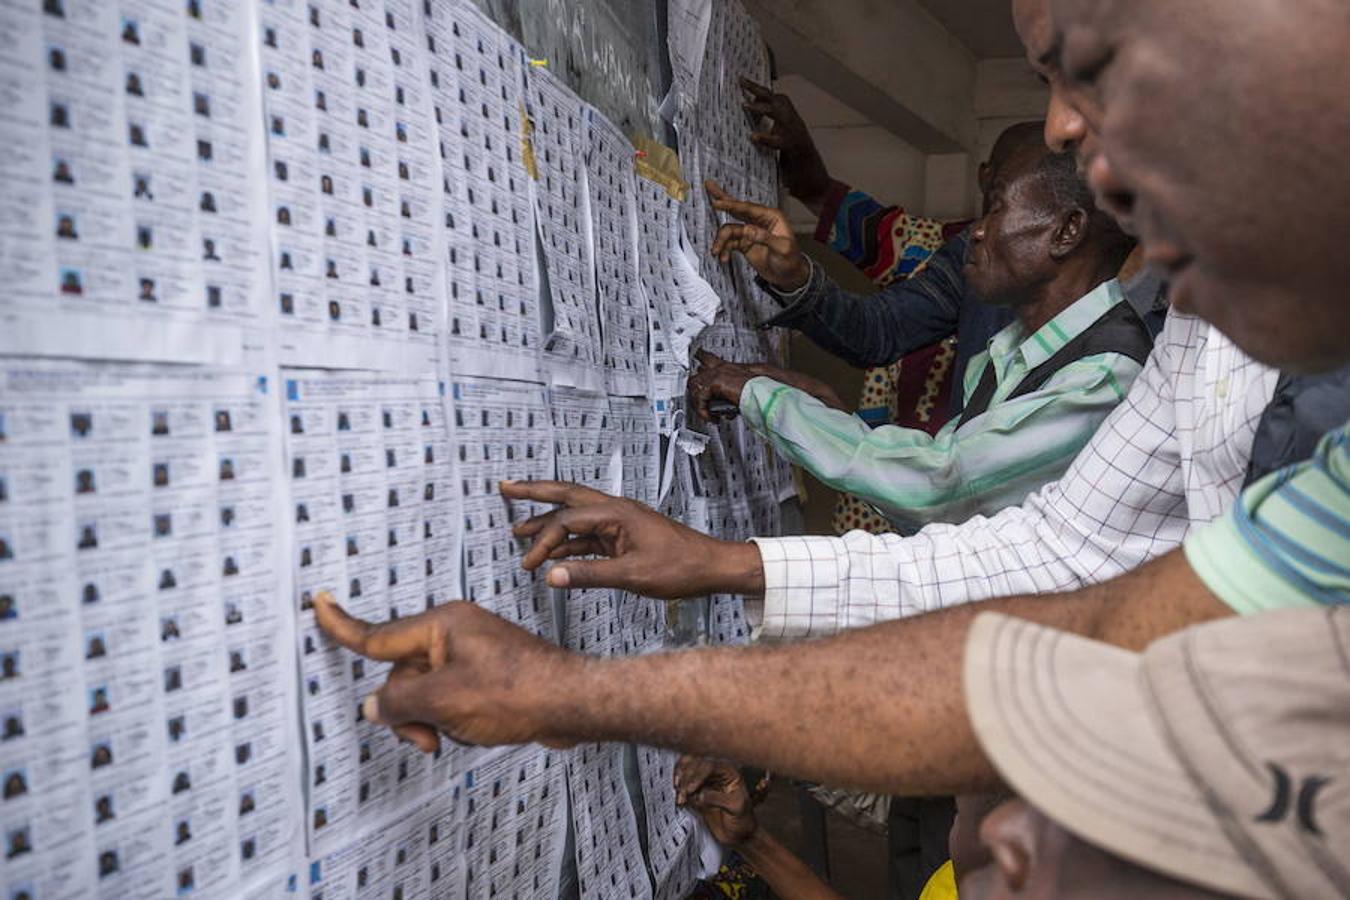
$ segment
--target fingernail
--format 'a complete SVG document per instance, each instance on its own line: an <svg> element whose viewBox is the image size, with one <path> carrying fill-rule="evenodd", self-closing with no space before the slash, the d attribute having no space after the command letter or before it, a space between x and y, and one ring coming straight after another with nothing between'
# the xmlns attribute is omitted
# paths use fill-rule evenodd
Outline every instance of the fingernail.
<svg viewBox="0 0 1350 900"><path fill-rule="evenodd" d="M329 591L321 591L316 595L315 600L316 603L328 604L336 606L337 604L336 598Z"/></svg>
<svg viewBox="0 0 1350 900"><path fill-rule="evenodd" d="M514 479L502 479L499 481L499 485L514 485L518 483L518 480Z"/></svg>
<svg viewBox="0 0 1350 900"><path fill-rule="evenodd" d="M566 568L555 566L549 570L547 577L547 581L550 586L558 588L565 588L569 586L570 582L570 575Z"/></svg>
<svg viewBox="0 0 1350 900"><path fill-rule="evenodd" d="M379 702L376 694L371 693L362 701L362 714L366 721L374 723L379 723Z"/></svg>

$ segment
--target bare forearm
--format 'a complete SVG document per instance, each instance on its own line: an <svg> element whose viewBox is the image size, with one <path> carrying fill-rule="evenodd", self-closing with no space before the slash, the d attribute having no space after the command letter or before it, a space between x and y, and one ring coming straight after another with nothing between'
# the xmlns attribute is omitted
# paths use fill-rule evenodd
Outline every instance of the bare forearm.
<svg viewBox="0 0 1350 900"><path fill-rule="evenodd" d="M775 895L783 900L839 900L840 896L823 881L798 857L763 829L759 829L748 841L736 847L742 856L766 882Z"/></svg>
<svg viewBox="0 0 1350 900"><path fill-rule="evenodd" d="M550 733L586 740L630 740L673 747L695 754L723 757L830 784L895 794L915 795L978 792L997 787L997 777L980 751L965 713L961 679L963 650L970 621L982 610L998 611L1138 649L1156 637L1228 612L1206 591L1177 552L1112 582L1068 594L1014 597L962 606L790 646L686 651L629 659L592 661L578 670L576 685L558 686L546 706Z"/></svg>

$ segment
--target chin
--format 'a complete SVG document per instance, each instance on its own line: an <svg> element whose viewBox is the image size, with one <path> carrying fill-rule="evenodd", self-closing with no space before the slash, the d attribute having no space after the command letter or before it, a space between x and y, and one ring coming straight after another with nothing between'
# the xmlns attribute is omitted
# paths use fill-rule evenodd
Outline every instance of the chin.
<svg viewBox="0 0 1350 900"><path fill-rule="evenodd" d="M1184 277L1173 284L1173 306L1180 312L1193 313L1211 324L1254 360L1289 373L1314 374L1333 371L1350 362L1350 345L1342 339L1346 329L1326 326L1324 318L1315 314L1315 310L1301 310L1298 300L1283 293L1255 292L1245 286L1224 286Z"/></svg>

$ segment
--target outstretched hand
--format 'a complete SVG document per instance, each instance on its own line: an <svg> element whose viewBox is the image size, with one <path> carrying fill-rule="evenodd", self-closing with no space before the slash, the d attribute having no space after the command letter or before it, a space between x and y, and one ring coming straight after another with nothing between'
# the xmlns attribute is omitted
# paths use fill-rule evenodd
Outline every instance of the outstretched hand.
<svg viewBox="0 0 1350 900"><path fill-rule="evenodd" d="M805 374L762 363L735 363L726 361L709 352L701 350L694 353L700 368L688 379L688 393L693 407L704 419L711 419L709 404L712 400L721 399L739 406L746 382L755 377L766 377L809 394L831 408L843 411L849 411L834 388L821 380Z"/></svg>
<svg viewBox="0 0 1350 900"><path fill-rule="evenodd" d="M739 252L762 278L781 291L793 291L805 285L810 275L810 267L782 210L730 197L720 185L710 180L704 183L714 209L727 213L740 221L724 224L718 229L711 247L711 254L724 263L730 260L732 253Z"/></svg>
<svg viewBox="0 0 1350 900"><path fill-rule="evenodd" d="M709 420L715 418L708 405L714 400L723 400L738 406L746 382L758 374L753 366L729 362L705 350L698 350L694 355L700 367L688 378L687 389L692 407L703 418Z"/></svg>
<svg viewBox="0 0 1350 900"><path fill-rule="evenodd" d="M523 568L533 571L549 560L568 560L554 564L547 572L547 584L559 588L612 587L655 598L674 599L717 593L761 594L763 590L762 561L754 544L721 541L684 526L638 502L613 496L576 484L554 481L504 481L499 485L503 497L555 504L560 508L513 526L515 536L533 540L522 560ZM579 556L596 556L600 559L568 559Z"/></svg>
<svg viewBox="0 0 1350 900"><path fill-rule="evenodd" d="M362 716L369 721L387 725L426 753L437 750L440 732L462 743L490 745L536 741L553 746L569 746L575 739L551 729L542 713L550 699L556 698L567 676L579 667L582 659L469 602L455 601L410 617L379 624L356 619L345 612L328 592L317 596L313 609L320 628L343 647L368 658L394 664L383 686L363 699Z"/></svg>
<svg viewBox="0 0 1350 900"><path fill-rule="evenodd" d="M739 84L748 96L742 107L752 115L769 119L769 129L755 132L750 138L757 145L777 150L783 183L788 192L816 212L828 193L831 179L807 127L789 97L743 77Z"/></svg>

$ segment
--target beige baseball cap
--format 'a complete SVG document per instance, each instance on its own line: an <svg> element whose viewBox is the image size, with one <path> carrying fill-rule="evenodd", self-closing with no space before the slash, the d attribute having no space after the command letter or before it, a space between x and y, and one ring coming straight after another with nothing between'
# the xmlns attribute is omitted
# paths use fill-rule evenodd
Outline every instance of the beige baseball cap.
<svg viewBox="0 0 1350 900"><path fill-rule="evenodd" d="M969 716L983 749L1008 784L1044 814L1081 839L1146 868L1211 889L1252 898L1350 898L1350 607L1283 611L1199 625L1159 640L1139 654L1001 614L983 613L974 620L966 646L964 681Z"/></svg>

